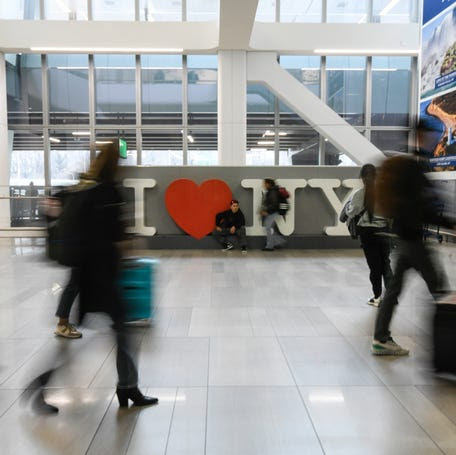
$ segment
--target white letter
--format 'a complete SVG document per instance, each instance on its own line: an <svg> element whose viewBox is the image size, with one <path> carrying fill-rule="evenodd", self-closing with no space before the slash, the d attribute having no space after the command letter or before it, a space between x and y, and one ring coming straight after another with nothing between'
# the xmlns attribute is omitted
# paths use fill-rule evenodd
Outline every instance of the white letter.
<svg viewBox="0 0 456 455"><path fill-rule="evenodd" d="M123 180L123 186L129 188L133 188L135 197L135 223L134 227L129 227L125 230L129 233L135 233L143 235L152 236L156 234L156 228L145 226L144 221L144 188L152 188L156 185L156 181L153 179L139 179L129 178Z"/></svg>
<svg viewBox="0 0 456 455"><path fill-rule="evenodd" d="M282 216L277 218L277 227L283 235L289 235L293 233L295 225L295 190L298 188L304 188L307 183L305 179L279 179L275 182L280 186L284 186L290 194L289 200L290 208L285 217L285 220ZM263 179L245 179L241 181L241 186L245 188L253 188L253 225L245 228L247 235L265 235L265 232L262 223L260 212L262 197Z"/></svg>
<svg viewBox="0 0 456 455"><path fill-rule="evenodd" d="M333 190L333 188L340 188L340 179L312 179L307 182L313 188L321 188L335 212L335 226L324 226L324 232L328 235L348 235L348 231L345 223L341 223L339 220L339 215L343 207L352 195L354 190L350 191L341 202ZM353 189L359 187L360 183L358 179L347 179L343 181L343 186Z"/></svg>

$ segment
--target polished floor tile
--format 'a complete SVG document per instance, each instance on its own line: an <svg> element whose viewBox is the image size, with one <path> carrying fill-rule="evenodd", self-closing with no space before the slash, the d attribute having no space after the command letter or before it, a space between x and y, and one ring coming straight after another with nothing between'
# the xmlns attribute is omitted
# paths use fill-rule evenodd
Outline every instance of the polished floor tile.
<svg viewBox="0 0 456 455"><path fill-rule="evenodd" d="M280 455L323 454L321 448L304 406L295 387L213 387L209 392L206 455Z"/></svg>
<svg viewBox="0 0 456 455"><path fill-rule="evenodd" d="M436 377L432 372L431 345L433 307L431 297L419 275L410 273L393 319L392 332L396 340L412 350L406 358L377 358L370 351L376 309L365 304L371 293L366 262L360 250L283 250L270 255L252 249L245 257L237 250L227 254L217 250L167 250L138 252L158 259L155 284L155 317L149 327L131 328L133 350L137 355L140 389L160 399L158 407L119 409L115 391L117 379L115 342L108 317L95 313L85 318L80 341L54 338L55 310L68 276L68 270L44 260L43 239L0 239L0 453L8 455L42 454L103 455L308 454L455 454L456 384ZM44 391L49 402L60 407L59 415L47 416L37 415L25 399L24 388L35 376L56 365L62 365ZM442 262L450 272L456 265L455 246L438 246ZM449 281L456 287L456 275L449 273ZM77 321L77 302L70 318Z"/></svg>
<svg viewBox="0 0 456 455"><path fill-rule="evenodd" d="M352 347L343 338L335 337L310 337L304 338L298 337L280 338L280 342L297 385L375 385L380 383L379 379Z"/></svg>
<svg viewBox="0 0 456 455"><path fill-rule="evenodd" d="M222 338L212 338L210 343L209 386L229 386L242 385L246 386L271 385L295 385L294 381L289 369L284 355L276 338L266 337L247 338L237 337L226 337Z"/></svg>
<svg viewBox="0 0 456 455"><path fill-rule="evenodd" d="M438 447L395 397L385 387L301 387L300 390L324 450L326 454L391 454L412 455L416 454L429 455L442 453Z"/></svg>

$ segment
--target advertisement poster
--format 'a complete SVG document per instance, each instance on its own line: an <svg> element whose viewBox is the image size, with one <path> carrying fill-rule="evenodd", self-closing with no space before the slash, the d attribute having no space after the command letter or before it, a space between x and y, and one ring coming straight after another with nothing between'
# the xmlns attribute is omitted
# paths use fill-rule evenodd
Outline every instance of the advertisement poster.
<svg viewBox="0 0 456 455"><path fill-rule="evenodd" d="M430 164L435 171L448 170L456 170L456 10L456 0L425 0L423 6L422 50L421 67L421 93L419 141L420 149L430 157Z"/></svg>

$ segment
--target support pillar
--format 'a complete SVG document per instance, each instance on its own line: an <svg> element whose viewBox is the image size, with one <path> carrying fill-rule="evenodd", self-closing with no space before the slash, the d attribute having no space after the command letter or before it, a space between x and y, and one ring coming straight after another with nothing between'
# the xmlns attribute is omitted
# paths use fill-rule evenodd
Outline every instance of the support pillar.
<svg viewBox="0 0 456 455"><path fill-rule="evenodd" d="M246 51L234 50L221 50L218 54L218 141L219 165L224 166L244 166L246 162L246 125L247 81L247 58Z"/></svg>
<svg viewBox="0 0 456 455"><path fill-rule="evenodd" d="M0 164L0 229L10 228L10 208L9 199L4 199L9 196L10 163L10 158L12 147L12 134L9 135L7 117L7 93L6 76L5 55L0 52Z"/></svg>

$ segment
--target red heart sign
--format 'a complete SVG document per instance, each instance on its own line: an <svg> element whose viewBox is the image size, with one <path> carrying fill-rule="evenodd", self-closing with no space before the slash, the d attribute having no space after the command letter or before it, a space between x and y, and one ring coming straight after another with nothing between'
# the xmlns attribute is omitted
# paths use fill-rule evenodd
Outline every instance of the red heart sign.
<svg viewBox="0 0 456 455"><path fill-rule="evenodd" d="M214 230L215 226L215 217L217 213L228 209L232 198L232 193L229 187L225 182L215 179L208 180L204 182L199 186L189 179L178 179L171 183L168 187L165 194L165 201L168 213L180 228L193 237L198 239L202 238Z"/></svg>

